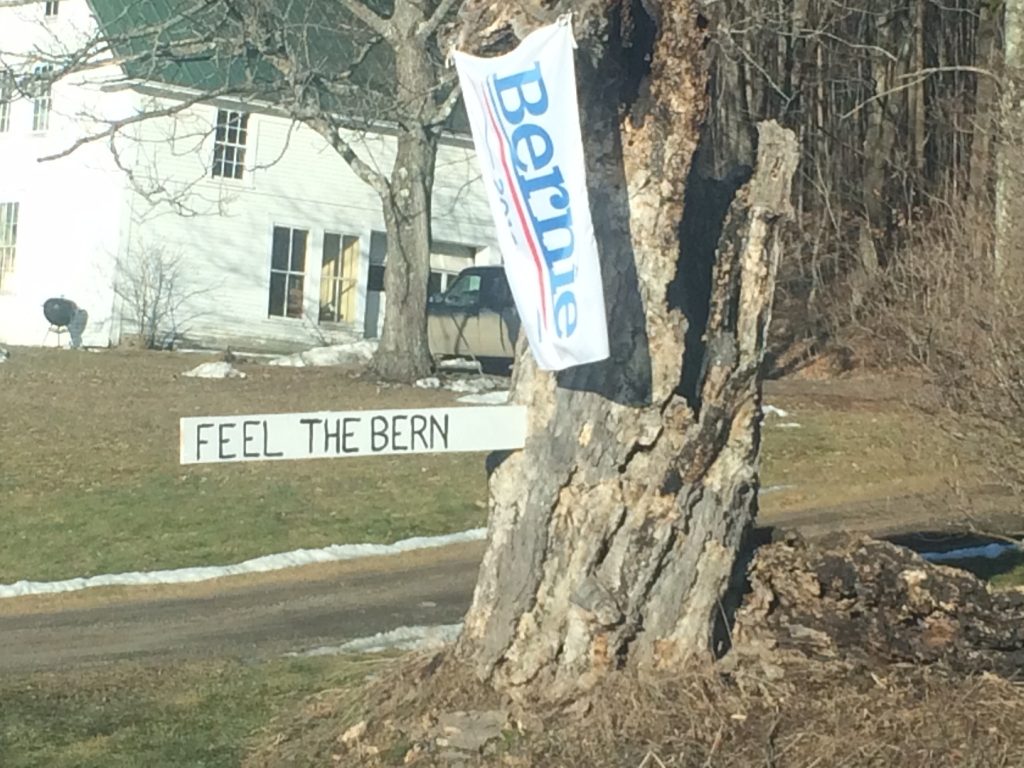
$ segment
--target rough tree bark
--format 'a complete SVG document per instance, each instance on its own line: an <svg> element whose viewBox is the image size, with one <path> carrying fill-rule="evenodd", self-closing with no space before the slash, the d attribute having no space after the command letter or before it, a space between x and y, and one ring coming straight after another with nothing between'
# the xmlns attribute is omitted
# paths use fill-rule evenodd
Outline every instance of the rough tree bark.
<svg viewBox="0 0 1024 768"><path fill-rule="evenodd" d="M387 266L385 270L385 294L387 303L378 348L372 362L373 373L386 380L411 382L428 374L433 367L428 344L426 312L431 236L431 199L437 143L437 137L426 130L413 131L398 136L396 160L385 195L382 199L388 245Z"/></svg>
<svg viewBox="0 0 1024 768"><path fill-rule="evenodd" d="M431 200L440 123L448 113L437 103L439 82L437 56L424 30L431 18L427 4L407 0L395 4L394 12L384 27L386 40L394 52L398 127L396 156L388 184L376 186L383 205L388 243L388 251L384 285L386 300L385 315L378 348L371 365L373 372L384 380L411 382L428 374L433 368L428 342L426 313L431 235Z"/></svg>
<svg viewBox="0 0 1024 768"><path fill-rule="evenodd" d="M537 371L527 353L519 356L513 399L530 407L526 449L499 459L490 479L490 538L473 601L456 651L485 679L517 696L562 699L591 687L612 669L652 671L716 653L739 571L741 549L756 508L759 437L759 373L779 256L778 221L790 213L790 188L797 161L795 136L773 123L760 126L757 169L749 185L739 191L726 221L707 200L721 191L690 173L706 109L705 18L697 1L582 0L562 4L525 0L517 3L466 3L461 16L462 46L493 51L571 8L580 49L577 57L591 205L600 249L609 321L611 360L553 375ZM688 323L705 319L703 355L686 349ZM699 265L715 261L714 272L702 287L689 284ZM719 221L695 219L716 210Z"/></svg>

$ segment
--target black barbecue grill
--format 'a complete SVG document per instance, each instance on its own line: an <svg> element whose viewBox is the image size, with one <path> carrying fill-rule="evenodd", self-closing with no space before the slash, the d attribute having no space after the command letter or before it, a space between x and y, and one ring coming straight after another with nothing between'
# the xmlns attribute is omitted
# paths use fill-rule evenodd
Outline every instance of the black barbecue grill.
<svg viewBox="0 0 1024 768"><path fill-rule="evenodd" d="M57 332L58 347L60 346L61 334L69 331L69 326L77 313L78 308L75 302L62 298L50 298L43 303L43 312L46 319L50 324L49 332Z"/></svg>

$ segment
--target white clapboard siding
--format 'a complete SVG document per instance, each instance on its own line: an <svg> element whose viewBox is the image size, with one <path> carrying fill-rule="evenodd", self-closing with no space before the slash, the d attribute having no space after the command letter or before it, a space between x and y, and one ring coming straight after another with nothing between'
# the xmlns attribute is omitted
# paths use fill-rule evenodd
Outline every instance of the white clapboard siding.
<svg viewBox="0 0 1024 768"><path fill-rule="evenodd" d="M241 104L197 105L171 117L140 122L116 142L121 162L132 169L135 187L117 167L105 141L85 146L59 161L40 165L35 159L67 148L97 125L96 118L127 116L141 108L172 106L169 94L153 87L101 89L99 83L119 74L113 68L90 73L88 81L61 82L54 87L51 126L44 134L32 133L32 102L21 98L11 108L11 129L0 134L0 202L19 202L19 227L15 273L0 292L0 342L18 344L56 343L41 312L42 301L52 296L70 297L90 314L84 341L88 346L115 343L135 329L132 316L114 293L118 264L130 263L137 254L158 247L181 258L187 281L179 291L191 297L178 311L174 332L199 343L256 347L293 347L335 341L363 334L370 234L385 230L380 199L315 132L275 115L253 112L249 118L245 177L240 180L215 179L209 174L214 145L211 133L218 107L244 109ZM492 224L473 153L465 140L441 145L436 166L433 227L436 240L479 248L493 245ZM64 0L57 18L43 21L43 2L0 9L0 51L70 46L95 30L85 0ZM352 322L328 327L317 323L321 256L324 231L359 238L355 307ZM308 229L304 319L268 317L271 240L274 225ZM366 161L390 176L394 152L394 138L378 133L354 132L347 135Z"/></svg>
<svg viewBox="0 0 1024 768"><path fill-rule="evenodd" d="M139 168L165 186L188 191L180 202L201 214L184 218L163 205L155 208L136 196L132 202L134 219L139 222L132 235L133 248L157 242L186 256L196 288L202 291L182 314L187 337L201 341L252 339L252 345L310 344L362 334L370 235L385 228L380 199L316 133L277 116L255 113L250 115L245 177L241 180L212 178L207 171L213 141L196 138L208 134L216 114L216 106L196 106L174 120L152 121L141 125ZM472 152L465 146L445 146L441 149L435 189L435 238L483 248L492 242L492 227ZM318 324L319 271L324 231L360 238L355 316L348 328L325 327ZM308 230L304 319L267 317L271 239L274 225ZM394 151L392 138L386 136L352 134L348 136L366 161L389 175Z"/></svg>
<svg viewBox="0 0 1024 768"><path fill-rule="evenodd" d="M0 343L37 345L58 343L56 335L50 334L41 307L46 298L63 296L75 302L89 314L83 338L85 344L107 345L113 325L113 262L118 251L125 201L125 180L103 142L85 145L68 157L39 164L38 158L66 151L77 140L99 129L98 117L120 118L132 113L138 97L129 91L103 93L98 85L119 73L114 68L92 70L90 84L72 81L57 83L52 90L52 107L47 131L33 132L33 101L21 97L10 105L8 130L0 133L0 203L19 203L18 232L14 270L0 289ZM59 50L87 37L94 29L85 1L62 2L60 16L43 22L43 2L0 9L0 50ZM31 72L32 63L9 56L4 62Z"/></svg>

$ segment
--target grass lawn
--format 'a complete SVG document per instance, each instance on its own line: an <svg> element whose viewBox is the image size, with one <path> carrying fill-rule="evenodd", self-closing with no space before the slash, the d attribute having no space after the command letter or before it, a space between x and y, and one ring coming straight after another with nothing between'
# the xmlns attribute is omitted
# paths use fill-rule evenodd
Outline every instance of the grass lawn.
<svg viewBox="0 0 1024 768"><path fill-rule="evenodd" d="M335 369L298 369L251 364L237 366L249 374L245 380L201 380L179 375L210 357L184 354L108 351L97 353L16 348L0 375L0 584L22 579L49 580L113 572L229 563L295 548L359 542L390 542L411 536L458 531L484 524L486 489L483 455L469 454L249 463L184 468L178 464L178 420L181 416L453 405L454 393L406 388L381 388Z"/></svg>
<svg viewBox="0 0 1024 768"><path fill-rule="evenodd" d="M386 662L382 658L320 657L247 664L236 661L204 661L165 666L120 663L59 672L4 677L0 682L0 764L7 768L209 768L236 768L251 737L279 711L295 706L307 696L326 689L353 685Z"/></svg>
<svg viewBox="0 0 1024 768"><path fill-rule="evenodd" d="M826 508L863 500L938 490L966 472L965 468L956 468L955 448L941 426L924 414L900 403L867 406L853 403L844 405L786 398L768 398L768 402L777 402L792 410L788 417L769 415L764 421L761 477L763 489L775 486L778 490L761 498L761 507L768 511L779 508L806 509Z"/></svg>
<svg viewBox="0 0 1024 768"><path fill-rule="evenodd" d="M0 584L24 579L50 580L115 572L223 564L297 548L361 542L386 543L411 536L453 532L485 524L486 488L483 454L463 454L183 466L178 465L178 419L183 416L452 405L457 396L450 392L398 387L381 388L338 369L294 369L253 363L237 365L249 375L245 380L201 380L180 375L210 356L134 351L80 352L16 348L0 370ZM769 416L764 429L763 484L787 487L762 499L763 510L809 509L933 488L947 479L953 455L941 430L920 413L892 401L875 402L845 395L804 396L801 389L784 388L768 395L768 402L792 411L790 417Z"/></svg>

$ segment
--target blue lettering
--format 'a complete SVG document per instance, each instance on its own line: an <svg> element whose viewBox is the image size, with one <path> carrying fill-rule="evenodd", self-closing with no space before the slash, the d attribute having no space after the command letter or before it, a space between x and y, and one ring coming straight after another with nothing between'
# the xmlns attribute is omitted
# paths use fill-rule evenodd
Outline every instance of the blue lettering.
<svg viewBox="0 0 1024 768"><path fill-rule="evenodd" d="M493 78L494 95L505 125L513 129L510 136L506 134L510 159L514 167L515 181L522 196L534 235L542 252L552 299L555 330L559 337L572 336L578 324L578 308L572 287L577 275L575 260L575 234L572 227L571 200L561 169L553 164L555 149L551 135L540 125L527 120L528 115L538 117L547 113L549 99L539 65L536 61L531 69L504 78ZM504 185L499 179L496 184L505 214L510 220L512 214ZM510 221L510 232L517 231Z"/></svg>
<svg viewBox="0 0 1024 768"><path fill-rule="evenodd" d="M574 293L569 290L565 290L556 298L554 310L556 331L560 337L571 336L575 329L577 321L577 308Z"/></svg>
<svg viewBox="0 0 1024 768"><path fill-rule="evenodd" d="M514 125L521 123L527 112L535 116L544 114L548 108L548 96L541 72L539 62L535 62L532 69L506 77L493 79L497 100L506 120ZM507 102L505 94L511 90L516 99L510 104ZM523 87L529 87L530 95ZM532 94L533 100L527 97Z"/></svg>
<svg viewBox="0 0 1024 768"><path fill-rule="evenodd" d="M553 145L549 134L541 127L533 123L525 123L517 127L512 134L513 160L517 169L521 171L540 170L549 164L553 157ZM523 159L522 154L525 149L527 158Z"/></svg>

